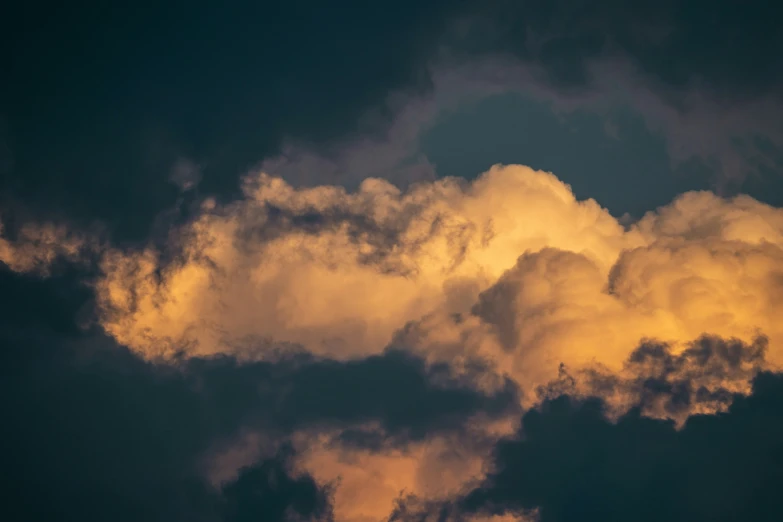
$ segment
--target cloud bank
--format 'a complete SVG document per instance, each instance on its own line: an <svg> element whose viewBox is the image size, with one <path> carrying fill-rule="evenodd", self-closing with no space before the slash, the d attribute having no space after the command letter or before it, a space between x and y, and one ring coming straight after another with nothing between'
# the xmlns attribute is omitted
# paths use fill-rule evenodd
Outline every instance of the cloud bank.
<svg viewBox="0 0 783 522"><path fill-rule="evenodd" d="M562 381L561 364L578 379L575 387L559 392L577 397L600 396L607 404L610 418L640 406L645 415L684 422L688 415L726 410L735 393L747 393L757 372L781 364L780 289L783 260L783 213L746 196L724 199L707 192L685 194L627 227L592 200L578 201L554 175L520 166L497 166L473 182L450 179L418 184L403 192L379 178L365 181L355 193L333 185L298 189L264 173L247 178L244 199L224 206L206 200L194 221L172 231L167 250L110 250L103 256L101 276L95 281L100 325L117 341L149 360L226 354L245 360L275 360L291 345L325 359L348 362L379 356L390 345L420 357L430 365L447 365L450 376L485 394L501 393L508 378L520 391L520 405L529 409L551 395L552 385ZM402 490L434 498L448 497L484 475L488 446L463 449L463 462L475 462L456 474L453 487L437 487L445 468L440 448L456 444L433 433L402 451L391 447L333 449L321 436L301 435L301 466L323 482L342 481L336 492L336 514L347 519L382 518ZM473 429L474 437L492 441L512 433L508 420L494 428ZM355 435L366 441L376 428L364 426ZM378 499L374 504L357 508L356 499ZM435 479L423 482L419 475L429 469ZM705 334L736 341L711 341Z"/></svg>
<svg viewBox="0 0 783 522"><path fill-rule="evenodd" d="M693 415L732 412L737 398L752 393L754 378L783 364L780 294L783 281L783 211L745 196L725 199L708 192L686 193L634 223L622 223L593 200L578 200L555 175L516 165L497 165L472 182L451 178L415 184L404 191L381 179L366 179L355 192L336 186L297 188L263 172L247 177L242 199L223 205L207 197L191 220L170 226L166 239L137 249L94 240L57 241L79 235L45 227L4 239L5 265L26 277L39 277L57 259L98 260L86 283L94 301L92 333L73 327L69 344L10 325L5 335L13 351L27 345L28 355L12 363L49 385L28 390L40 400L15 412L12 446L29 439L29 406L90 395L113 404L133 404L143 416L179 410L177 419L117 417L116 426L140 422L140 438L169 429L180 433L169 443L186 445L159 463L178 474L156 470L180 506L160 502L136 480L158 465L151 454L116 463L123 470L117 479L139 495L133 509L156 513L200 509L193 498L209 503L209 518L228 519L237 502L292 516L366 521L430 515L434 505L466 517L506 516L564 520L544 497L516 504L502 497L510 512L494 507L492 488L515 462L496 455L521 440L517 427L520 413L570 400L588 405L610 432L629 418L653 418L687 432ZM80 495L103 494L104 463L85 469ZM75 513L97 508L86 497L71 505L64 495L45 503ZM122 440L105 418L96 427L97 448ZM20 496L37 480L56 480L72 463L60 462L46 478L25 475ZM258 490L291 490L291 501L267 508L275 494ZM51 357L66 364L58 370L39 363ZM133 398L122 395L136 389L148 395ZM11 456L18 470L26 458ZM73 418L79 427L96 420Z"/></svg>
<svg viewBox="0 0 783 522"><path fill-rule="evenodd" d="M401 1L384 6L267 5L240 6L135 4L134 12L102 6L91 11L18 5L0 21L7 80L0 85L0 477L2 520L137 520L372 522L384 520L507 522L590 520L776 520L780 462L783 213L776 186L783 166L783 38L775 2L712 2L709 8L672 0L627 2L537 1ZM427 155L424 136L443 114L474 100L515 92L555 117L590 114L634 157L633 132L611 118L629 112L673 165L661 178L695 163L705 170L715 191L682 193L638 220L614 215L612 201L580 200L562 180L575 174L546 164L554 153L590 163L561 143L537 157L491 158L466 179L452 178ZM641 174L632 168L601 176L585 164L586 189ZM554 174L518 165L498 165L474 179L491 161L536 163ZM482 148L468 140L449 142L446 149Z"/></svg>
<svg viewBox="0 0 783 522"><path fill-rule="evenodd" d="M783 334L775 319L781 310L780 290L783 255L783 212L745 196L725 200L707 192L685 194L627 227L592 200L578 201L554 175L520 166L496 166L472 183L449 178L416 185L403 192L381 179L367 179L355 193L335 186L296 189L264 173L247 179L244 199L222 207L207 200L195 220L173 231L168 249L109 250L102 259L102 274L95 283L102 326L121 343L150 358L182 351L188 355L229 354L262 357L274 355L244 346L259 339L300 345L317 355L342 361L379 353L392 342L436 362L470 356L490 363L525 387L544 384L556 373L559 364L582 366L597 362L617 370L642 339L652 338L681 347L705 333L751 341L761 332L770 339L769 361L777 364L782 358L774 348Z"/></svg>

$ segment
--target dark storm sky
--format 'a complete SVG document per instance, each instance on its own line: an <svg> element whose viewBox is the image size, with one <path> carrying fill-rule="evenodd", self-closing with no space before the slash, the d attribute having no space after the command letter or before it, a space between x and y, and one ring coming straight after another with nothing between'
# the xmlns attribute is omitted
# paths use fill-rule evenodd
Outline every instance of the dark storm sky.
<svg viewBox="0 0 783 522"><path fill-rule="evenodd" d="M153 216L176 199L176 187L167 181L174 163L182 157L202 166L202 192L235 195L239 175L278 151L284 139L294 137L320 150L358 131L359 116L380 105L392 90L427 91L426 66L446 41L455 56L467 58L502 52L545 67L553 89L580 89L586 60L611 53L626 53L656 86L674 94L695 78L714 88L725 104L755 96L780 97L781 65L778 7L772 2L715 2L707 9L688 2L565 2L421 2L310 4L303 2L245 2L227 6L205 3L149 2L126 7L93 3L68 6L18 4L4 8L2 39L4 78L0 94L2 193L7 206L21 205L35 213L66 213L72 219L102 219L115 225L117 235L142 238ZM502 111L507 123L516 110L516 125L493 147L503 149L500 159L488 160L477 140L492 140L492 134L460 134L459 128L443 131L464 142L452 145L467 154L460 168L444 168L444 174L474 175L490 161L517 161L552 170L563 167L566 181L593 187L600 196L618 179L640 179L643 185L665 178L650 201L655 205L678 188L704 184L672 179L653 143L628 114L630 128L619 138L633 143L596 166L574 175L560 151L531 142L526 133L542 124L546 133L556 132L542 107L522 108L523 100L503 110L494 101L479 109L474 126ZM621 155L637 148L648 164L631 174ZM573 162L590 161L590 151L568 150ZM450 167L437 145L437 135L431 139L438 162ZM548 38L533 50L527 42L538 35ZM455 19L468 28L464 36L456 37ZM374 131L383 131L384 117L374 123ZM640 201L621 211L639 209ZM584 141L598 139L591 130Z"/></svg>
<svg viewBox="0 0 783 522"><path fill-rule="evenodd" d="M593 59L621 57L635 67L640 81L686 117L708 106L713 116L756 99L773 108L783 107L783 7L768 1L684 2L446 0L378 2L301 2L266 2L17 3L0 8L0 220L11 237L28 220L59 220L82 228L98 222L117 244L147 242L157 221L182 198L238 198L242 176L292 143L324 158L366 136L382 137L398 116L386 101L392 92L423 100L436 89L429 69L502 55L540 68L551 99L592 92L587 65ZM293 512L310 519L330 517L330 486L291 473L287 451L248 465L234 480L216 489L203 477L201 456L250 428L267 430L282 440L301 427L342 429L342 444L372 447L406 444L440 432L467 433L463 420L479 411L495 419L517 410L519 390L510 382L496 394L478 392L459 380L443 385L445 369L427 367L418 356L395 350L353 362L335 362L302 355L244 365L230 356L184 361L173 367L147 362L94 327L81 328L95 297L83 282L92 268L61 266L48 278L14 272L0 263L0 515L6 521L280 521ZM473 490L441 506L402 503L395 517L406 520L541 508L541 521L758 521L779 519L778 485L783 484L783 377L763 372L751 396L737 400L725 414L695 417L681 430L631 411L615 425L602 417L599 403L559 397L524 415L519 438L501 442L493 452L496 471ZM622 102L600 111L588 103L563 116L538 94L488 92L469 103L440 111L423 123L411 147L434 166L436 175L473 178L495 163L520 163L557 173L582 198L594 197L614 214L640 216L687 190L713 188L728 165L720 149L673 162L670 127L651 128L640 104ZM762 143L766 161L740 155L743 175L729 187L778 206L783 202L783 152L778 113L754 131L756 113L736 115L744 137ZM181 160L196 165L201 179L195 192L183 193L169 178ZM725 137L708 121L693 132L715 133L715 144ZM706 86L704 100L683 95L694 84ZM378 432L354 428L359 421L377 422ZM650 384L650 395L676 393ZM689 401L698 394L683 383Z"/></svg>

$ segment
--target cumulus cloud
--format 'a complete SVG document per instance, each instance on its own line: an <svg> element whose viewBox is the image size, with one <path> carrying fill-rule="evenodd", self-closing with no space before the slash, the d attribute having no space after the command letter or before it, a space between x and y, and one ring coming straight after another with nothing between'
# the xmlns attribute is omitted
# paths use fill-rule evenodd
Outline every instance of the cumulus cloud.
<svg viewBox="0 0 783 522"><path fill-rule="evenodd" d="M440 113L470 99L517 91L561 113L586 110L604 114L627 105L664 139L675 165L695 158L710 163L718 193L756 172L769 173L781 166L780 36L774 3L751 2L740 14L731 2L713 2L708 13L667 0L638 4L491 0L487 2L397 2L393 9L285 9L274 12L188 9L180 29L194 36L172 46L170 25L123 17L117 41L87 29L78 41L39 27L37 15L16 20L9 37L34 34L55 45L16 45L30 56L11 62L9 132L0 134L2 205L18 203L41 215L107 220L115 242L49 221L0 229L0 483L10 499L0 507L5 518L146 520L491 521L770 519L780 481L780 379L783 333L783 211L745 196L726 199L705 191L684 194L639 220L618 219L594 200L579 200L555 175L516 165L494 167L474 181L441 178L420 147L422 134ZM60 82L57 100L40 90L63 70L78 70L85 61L103 65ZM237 200L235 178L260 159L262 167L247 177ZM257 48L287 51L258 67ZM139 54L134 35L143 35L155 57ZM228 34L223 53L203 34ZM70 263L89 268L76 275L55 270ZM106 11L98 28L111 27L117 13ZM85 309L95 311L95 329L82 322ZM90 103L60 104L73 93Z"/></svg>
<svg viewBox="0 0 783 522"><path fill-rule="evenodd" d="M222 207L210 202L190 224L174 231L172 250L112 251L103 258L103 275L96 283L104 329L122 343L151 358L179 349L190 355L226 353L251 355L245 347L254 338L301 344L312 353L340 360L380 353L390 342L434 360L488 361L530 391L555 376L560 362L578 367L597 362L617 370L642 338L654 338L678 346L708 333L750 341L761 331L771 339L770 362L781 362L776 344L783 334L776 320L783 304L779 298L783 257L783 212L745 196L725 200L707 192L686 194L626 227L592 200L579 201L554 175L518 166L497 166L472 183L448 178L416 185L404 192L381 180L368 179L355 193L335 186L296 189L265 173L248 179L243 200ZM254 343L253 357L265 356Z"/></svg>
<svg viewBox="0 0 783 522"><path fill-rule="evenodd" d="M513 165L495 167L472 182L448 178L414 185L404 191L381 179L367 179L355 192L336 186L296 188L264 172L247 178L242 199L226 205L207 199L189 222L171 227L165 246L102 248L99 271L93 281L99 325L115 342L130 349L134 366L182 375L182 384L200 390L198 402L204 399L223 421L190 450L186 466L196 463L212 489L242 478L242 466L266 465L286 441L295 451L290 460L291 476L311 477L319 487L329 487L329 511L339 520L364 521L384 519L408 496L429 505L452 501L499 470L491 455L498 441L513 435L519 410L550 403L556 395L602 398L604 416L620 420L630 410L684 424L692 414L726 411L737 394L748 394L756 374L781 365L780 289L783 260L783 213L744 195L728 200L707 192L685 194L634 223L622 223L593 200L580 201L553 174ZM193 418L195 429L204 432L201 416Z"/></svg>
<svg viewBox="0 0 783 522"><path fill-rule="evenodd" d="M728 200L707 192L687 193L632 224L623 224L593 200L580 201L554 175L520 166L496 166L473 182L448 178L414 185L404 192L384 180L368 179L354 192L335 186L297 188L264 173L247 178L243 199L224 205L206 199L192 221L172 229L166 248L107 249L95 284L100 324L111 337L145 359L161 362L229 357L226 374L241 388L243 369L275 363L266 386L292 389L274 400L288 415L269 414L293 436L296 469L333 488L332 505L338 520L367 521L385 518L407 494L429 505L458 496L494 469L490 457L497 441L514 433L514 410L483 402L425 392L428 382L474 390L475 397L505 397L528 409L563 394L578 398L600 396L606 405L602 414L616 420L635 408L647 416L672 419L681 425L693 414L725 411L738 393L747 394L757 373L781 364L780 285L783 262L783 213L744 195ZM218 461L218 476L233 477L241 463L258 457L258 450L229 450L244 447L241 436ZM414 357L424 381L393 369ZM251 440L274 438L268 424L249 427ZM284 361L294 354L301 359L289 383ZM521 392L509 396L509 382Z"/></svg>
<svg viewBox="0 0 783 522"><path fill-rule="evenodd" d="M392 333L402 325L440 307L460 311L470 307L478 291L483 290L512 265L520 253L549 246L574 249L603 265L606 271L626 242L622 227L593 201L577 202L567 187L550 174L533 172L523 167L496 168L472 185L452 178L416 186L403 193L383 180L369 179L353 194L334 186L296 190L281 180L263 174L248 181L245 200L223 207L209 204L195 221L175 233L177 248L175 252L113 250L103 259L104 276L97 284L106 329L121 342L146 353L167 342L192 345L192 353L214 353L235 350L247 336L267 336L279 341L303 343L312 352L339 358L377 353L390 341Z"/></svg>

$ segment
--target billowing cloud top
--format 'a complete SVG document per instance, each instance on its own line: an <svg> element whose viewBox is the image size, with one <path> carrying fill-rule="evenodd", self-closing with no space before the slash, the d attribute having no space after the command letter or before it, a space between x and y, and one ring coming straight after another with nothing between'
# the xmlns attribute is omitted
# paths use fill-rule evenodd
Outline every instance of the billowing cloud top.
<svg viewBox="0 0 783 522"><path fill-rule="evenodd" d="M707 333L750 341L762 331L775 345L783 334L775 319L781 310L780 290L783 255L783 212L744 196L725 201L708 192L686 194L626 228L593 200L579 201L554 175L519 166L497 166L472 183L448 178L416 185L403 193L383 180L367 179L355 193L332 185L298 190L264 173L247 179L244 199L223 207L207 201L193 221L172 231L172 241L166 250L109 250L102 260L102 275L96 282L103 327L119 341L150 358L182 351L190 356L226 353L255 357L269 355L257 342L263 338L274 352L280 342L295 343L320 356L344 360L378 353L392 341L436 361L469 356L490 361L524 386L541 385L554 375L559 365L603 364L617 370L641 339L654 337L669 343L685 343ZM779 363L781 357L772 350L769 361Z"/></svg>

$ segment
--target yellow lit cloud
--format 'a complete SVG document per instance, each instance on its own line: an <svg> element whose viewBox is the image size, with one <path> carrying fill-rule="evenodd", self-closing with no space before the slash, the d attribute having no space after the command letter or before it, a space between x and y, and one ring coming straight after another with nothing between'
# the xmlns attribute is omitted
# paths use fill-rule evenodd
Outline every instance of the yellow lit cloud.
<svg viewBox="0 0 783 522"><path fill-rule="evenodd" d="M450 499L485 477L493 443L503 436L510 436L517 426L517 418L488 423L483 419L470 419L468 423L469 436L463 437L440 435L399 447L360 449L354 447L335 445L329 433L301 433L296 437L301 453L298 458L298 467L311 474L319 483L335 485L333 500L336 520L356 522L374 522L387 519L400 498L411 495L431 501L442 501Z"/></svg>
<svg viewBox="0 0 783 522"><path fill-rule="evenodd" d="M318 356L342 360L375 355L391 344L414 352L431 362L448 362L457 373L479 358L495 370L473 378L477 387L494 388L507 376L523 389L525 406L534 405L539 390L557 380L562 363L574 375L594 369L630 381L650 368L628 365L629 358L644 339L660 339L681 365L676 376L692 377L708 390L746 391L758 367L756 359L710 377L686 365L699 358L681 355L705 333L751 344L763 333L768 341L765 365L783 365L783 296L783 211L744 196L726 200L706 192L687 193L626 227L593 200L580 201L552 174L513 165L495 167L472 182L448 178L414 186L403 192L381 179L367 179L355 193L331 186L298 189L264 173L247 179L244 199L225 206L207 200L195 221L174 231L169 251L109 249L102 258L102 276L95 282L102 327L122 344L151 359L179 352L195 357L227 352L242 357L268 357L287 343L296 343ZM443 499L483 476L486 455L474 447L454 460L446 455L456 447L452 440L434 438L395 449L368 450L334 447L323 434L308 435L297 463L321 482L336 482L335 513L338 520L367 521L387 518L402 491L426 499ZM628 404L635 389L628 385L607 396L618 407ZM481 428L490 441L514 431L516 419L509 419L504 429ZM674 416L664 410L647 413Z"/></svg>
<svg viewBox="0 0 783 522"><path fill-rule="evenodd" d="M0 221L0 261L14 271L23 273L36 272L43 275L47 274L52 264L58 259L66 259L77 262L86 249L95 247L97 243L86 236L75 233L65 226L48 223L39 224L29 223L22 226L13 240L4 237L4 226Z"/></svg>
<svg viewBox="0 0 783 522"><path fill-rule="evenodd" d="M577 201L568 187L551 174L519 166L497 166L471 183L450 178L414 186L404 193L382 180L367 179L355 193L333 186L297 189L263 173L246 181L244 200L222 207L209 202L195 221L174 233L178 247L172 252L111 250L103 259L103 277L96 283L104 328L122 343L149 357L180 349L193 356L227 352L243 355L257 339L296 343L319 355L341 360L380 352L406 323L417 322L396 338L433 360L471 354L492 360L528 388L551 380L560 362L576 366L597 362L617 369L642 338L652 337L675 343L689 341L706 332L750 341L760 329L771 339L770 360L781 362L775 348L783 333L780 324L783 247L783 211L742 196L727 201L707 192L685 194L627 229L593 200Z"/></svg>
<svg viewBox="0 0 783 522"><path fill-rule="evenodd" d="M261 175L246 184L246 199L223 208L208 204L197 221L177 232L182 249L172 262L163 263L160 252L110 252L103 261L104 278L97 284L106 329L120 341L144 354L157 354L168 346L188 346L191 354L207 354L237 350L247 338L260 337L299 343L316 353L334 358L357 357L380 351L400 326L439 308L455 311L469 309L478 292L487 288L524 252L553 247L582 253L607 272L623 247L642 243L639 234L624 233L622 226L594 201L577 202L567 186L550 174L514 166L495 168L470 185L451 179L416 186L404 194L383 180L366 180L355 194L334 186L296 190L279 179Z"/></svg>

